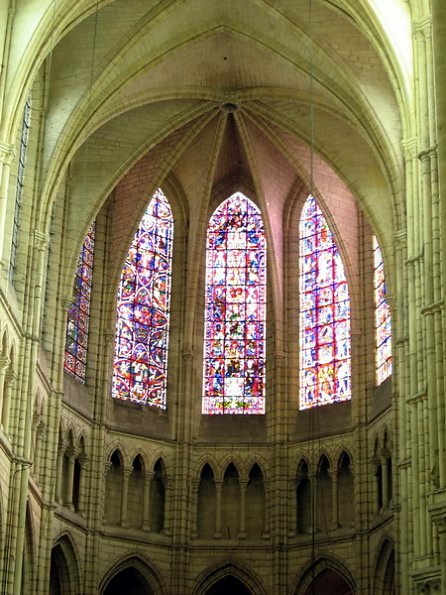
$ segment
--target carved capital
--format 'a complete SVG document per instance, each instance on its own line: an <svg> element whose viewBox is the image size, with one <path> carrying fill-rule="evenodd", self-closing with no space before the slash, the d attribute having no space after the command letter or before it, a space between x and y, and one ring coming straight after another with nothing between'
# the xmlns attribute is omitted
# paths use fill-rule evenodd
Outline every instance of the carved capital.
<svg viewBox="0 0 446 595"><path fill-rule="evenodd" d="M10 166L14 158L16 153L14 145L4 143L0 141L0 163Z"/></svg>

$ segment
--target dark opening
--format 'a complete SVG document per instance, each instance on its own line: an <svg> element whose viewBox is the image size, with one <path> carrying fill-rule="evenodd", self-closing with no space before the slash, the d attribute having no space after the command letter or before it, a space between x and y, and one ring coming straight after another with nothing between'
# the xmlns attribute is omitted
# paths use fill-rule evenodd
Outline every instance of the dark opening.
<svg viewBox="0 0 446 595"><path fill-rule="evenodd" d="M232 576L228 576L223 578L207 590L206 595L253 595L249 589L238 579Z"/></svg>
<svg viewBox="0 0 446 595"><path fill-rule="evenodd" d="M153 595L154 592L143 576L134 568L130 567L125 569L120 572L112 579L104 590L103 595L121 595L125 594L140 595Z"/></svg>
<svg viewBox="0 0 446 595"><path fill-rule="evenodd" d="M350 586L342 576L332 569L325 569L315 579L313 584L307 589L305 595L354 595L354 593Z"/></svg>

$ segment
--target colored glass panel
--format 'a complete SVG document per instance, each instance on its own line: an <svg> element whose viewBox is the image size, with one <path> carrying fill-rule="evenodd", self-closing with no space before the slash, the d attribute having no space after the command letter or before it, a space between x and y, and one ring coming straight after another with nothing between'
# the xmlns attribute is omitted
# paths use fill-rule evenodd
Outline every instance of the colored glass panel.
<svg viewBox="0 0 446 595"><path fill-rule="evenodd" d="M265 414L265 322L266 300L266 239L261 214L257 206L241 193L235 193L218 207L210 219L207 235L206 290L204 352L204 389L202 410L204 414Z"/></svg>
<svg viewBox="0 0 446 595"><path fill-rule="evenodd" d="M309 196L304 206L300 222L300 410L351 399L350 318L350 304L349 293L342 260L327 222L314 197Z"/></svg>
<svg viewBox="0 0 446 595"><path fill-rule="evenodd" d="M95 229L95 224L93 223L90 228L85 239L80 252L74 286L74 299L68 310L67 332L66 337L64 366L66 371L70 373L77 381L85 382L88 336L88 331L90 308L92 280L94 247Z"/></svg>
<svg viewBox="0 0 446 595"><path fill-rule="evenodd" d="M386 287L384 271L384 264L381 251L376 237L374 235L373 240L374 270L374 288L375 310L376 356L376 380L378 385L392 374L392 353L391 330L391 315L390 308L386 300L387 291Z"/></svg>
<svg viewBox="0 0 446 595"><path fill-rule="evenodd" d="M121 275L117 303L116 334L112 386L112 397L133 401L162 408L166 408L167 372L173 233L173 216L169 203L160 188L154 194L144 214L130 247Z"/></svg>
<svg viewBox="0 0 446 595"><path fill-rule="evenodd" d="M18 246L18 240L21 217L21 210L23 198L23 193L25 174L25 167L28 145L30 125L31 125L31 96L29 95L26 101L23 114L21 135L20 140L17 176L14 213L12 232L9 273L10 279L13 279L16 267L16 262Z"/></svg>

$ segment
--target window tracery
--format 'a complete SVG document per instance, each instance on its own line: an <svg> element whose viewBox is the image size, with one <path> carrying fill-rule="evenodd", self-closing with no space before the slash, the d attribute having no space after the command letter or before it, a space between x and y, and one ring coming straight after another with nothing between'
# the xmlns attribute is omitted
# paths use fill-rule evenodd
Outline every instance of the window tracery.
<svg viewBox="0 0 446 595"><path fill-rule="evenodd" d="M300 410L351 399L350 316L350 303L348 286L341 257L327 222L314 197L310 195L305 203L300 220L300 404Z"/></svg>
<svg viewBox="0 0 446 595"><path fill-rule="evenodd" d="M118 291L115 348L112 385L112 396L124 400L130 400L162 408L166 407L167 370L173 237L174 222L170 205L162 190L158 189L154 194L144 214L130 247L122 272Z"/></svg>
<svg viewBox="0 0 446 595"><path fill-rule="evenodd" d="M235 193L219 206L210 219L207 234L206 291L204 353L204 390L202 410L204 414L263 414L265 410L265 322L266 300L266 241L263 222L260 211L254 203L241 193Z"/></svg>

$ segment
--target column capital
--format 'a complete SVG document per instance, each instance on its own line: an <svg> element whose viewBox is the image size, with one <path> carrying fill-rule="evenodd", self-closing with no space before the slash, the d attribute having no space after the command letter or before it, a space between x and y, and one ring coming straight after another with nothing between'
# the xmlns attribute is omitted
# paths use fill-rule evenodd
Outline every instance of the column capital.
<svg viewBox="0 0 446 595"><path fill-rule="evenodd" d="M414 28L413 28L415 36L419 38L431 38L432 34L432 20L430 16L418 22L414 23Z"/></svg>
<svg viewBox="0 0 446 595"><path fill-rule="evenodd" d="M16 151L14 145L0 141L0 162L6 165L10 165L15 157Z"/></svg>

